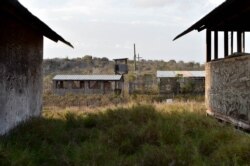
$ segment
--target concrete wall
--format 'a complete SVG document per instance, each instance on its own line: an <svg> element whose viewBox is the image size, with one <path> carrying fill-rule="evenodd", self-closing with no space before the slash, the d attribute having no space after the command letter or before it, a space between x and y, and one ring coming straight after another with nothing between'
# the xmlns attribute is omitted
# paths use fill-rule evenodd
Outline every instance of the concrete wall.
<svg viewBox="0 0 250 166"><path fill-rule="evenodd" d="M180 91L181 93L198 94L203 94L204 96L205 92L205 77L189 77L187 78L179 78L178 82L180 83Z"/></svg>
<svg viewBox="0 0 250 166"><path fill-rule="evenodd" d="M177 94L179 91L179 87L178 78L160 78L159 83L159 88L160 94Z"/></svg>
<svg viewBox="0 0 250 166"><path fill-rule="evenodd" d="M205 78L196 78L192 77L188 78L179 77L181 78L175 77L177 78L160 78L159 81L159 88L160 94L177 94L181 93L196 94L204 94L205 90Z"/></svg>
<svg viewBox="0 0 250 166"><path fill-rule="evenodd" d="M250 64L250 56L241 56L239 57L233 57L226 59L211 62L206 65L206 104L208 108L208 111L217 114L217 116L225 116L233 119L234 120L246 122L250 124Z"/></svg>
<svg viewBox="0 0 250 166"><path fill-rule="evenodd" d="M42 109L42 69L43 47L43 39L42 35L36 33L31 29L14 20L9 17L7 18L1 15L0 16L1 21L0 26L0 95L0 135L4 134L14 127L19 123L31 117L35 116L39 116Z"/></svg>

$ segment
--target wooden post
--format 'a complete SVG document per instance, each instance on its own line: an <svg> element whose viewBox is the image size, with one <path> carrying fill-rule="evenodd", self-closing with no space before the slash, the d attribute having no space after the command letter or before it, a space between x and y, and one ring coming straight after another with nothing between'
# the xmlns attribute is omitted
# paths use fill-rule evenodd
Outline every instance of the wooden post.
<svg viewBox="0 0 250 166"><path fill-rule="evenodd" d="M225 31L224 34L224 57L227 57L229 53L229 52L228 49L229 51L228 37L228 31Z"/></svg>
<svg viewBox="0 0 250 166"><path fill-rule="evenodd" d="M134 43L134 71L137 71L137 67L136 56L136 45Z"/></svg>
<svg viewBox="0 0 250 166"><path fill-rule="evenodd" d="M207 29L206 34L206 57L207 55L206 59L207 57L207 62L210 62L211 60L211 31Z"/></svg>
<svg viewBox="0 0 250 166"><path fill-rule="evenodd" d="M242 53L242 32L238 31L237 32L237 51L238 53Z"/></svg>
<svg viewBox="0 0 250 166"><path fill-rule="evenodd" d="M215 60L218 59L218 31L214 31L214 58Z"/></svg>
<svg viewBox="0 0 250 166"><path fill-rule="evenodd" d="M245 32L242 32L243 44L243 51L245 54Z"/></svg>
<svg viewBox="0 0 250 166"><path fill-rule="evenodd" d="M231 55L233 55L234 50L233 46L234 48L234 33L235 32L231 31Z"/></svg>

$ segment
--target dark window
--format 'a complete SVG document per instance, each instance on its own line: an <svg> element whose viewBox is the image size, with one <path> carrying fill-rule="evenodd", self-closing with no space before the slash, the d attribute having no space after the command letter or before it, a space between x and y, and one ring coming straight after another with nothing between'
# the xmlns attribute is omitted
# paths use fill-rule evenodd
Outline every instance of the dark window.
<svg viewBox="0 0 250 166"><path fill-rule="evenodd" d="M101 82L95 81L89 81L89 89L100 89L101 88L100 83Z"/></svg>
<svg viewBox="0 0 250 166"><path fill-rule="evenodd" d="M80 89L81 88L80 85L80 81L73 81L72 84L72 89Z"/></svg>
<svg viewBox="0 0 250 166"><path fill-rule="evenodd" d="M62 81L56 81L56 89L63 89L64 87L64 82Z"/></svg>

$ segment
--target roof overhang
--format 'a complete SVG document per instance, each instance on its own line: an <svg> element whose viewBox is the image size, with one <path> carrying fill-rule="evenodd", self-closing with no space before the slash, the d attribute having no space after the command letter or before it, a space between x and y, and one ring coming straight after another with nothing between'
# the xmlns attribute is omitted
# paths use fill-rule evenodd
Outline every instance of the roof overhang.
<svg viewBox="0 0 250 166"><path fill-rule="evenodd" d="M17 1L19 0L1 0L0 3L0 11L5 13L11 16L29 26L37 31L37 32L55 42L61 41L62 42L73 48L73 45L58 34L54 31L48 26L38 18L35 16L30 12L24 6Z"/></svg>
<svg viewBox="0 0 250 166"><path fill-rule="evenodd" d="M52 79L55 81L118 81L122 80L122 75L57 75Z"/></svg>
<svg viewBox="0 0 250 166"><path fill-rule="evenodd" d="M248 0L227 0L207 15L194 24L186 30L174 38L174 40L175 40L185 35L194 30L201 31L207 29L214 31L250 31L250 23L248 20L250 17L250 1Z"/></svg>
<svg viewBox="0 0 250 166"><path fill-rule="evenodd" d="M205 71L157 71L157 78L175 78L181 76L179 77L190 78L201 78L205 77Z"/></svg>

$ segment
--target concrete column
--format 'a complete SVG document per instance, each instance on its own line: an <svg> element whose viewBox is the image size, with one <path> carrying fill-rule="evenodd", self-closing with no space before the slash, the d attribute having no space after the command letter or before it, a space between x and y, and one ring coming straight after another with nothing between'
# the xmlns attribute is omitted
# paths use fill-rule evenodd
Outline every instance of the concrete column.
<svg viewBox="0 0 250 166"><path fill-rule="evenodd" d="M235 32L231 31L231 55L233 55L234 50L233 46L234 48L234 33Z"/></svg>
<svg viewBox="0 0 250 166"><path fill-rule="evenodd" d="M211 60L211 32L212 31L208 30L206 32L206 54L207 60L205 61L210 62Z"/></svg>
<svg viewBox="0 0 250 166"><path fill-rule="evenodd" d="M237 34L237 51L238 53L242 53L242 32L238 31Z"/></svg>
<svg viewBox="0 0 250 166"><path fill-rule="evenodd" d="M228 31L225 31L224 34L224 57L227 57L229 53L229 52L228 49L229 51L228 37Z"/></svg>
<svg viewBox="0 0 250 166"><path fill-rule="evenodd" d="M87 94L89 90L89 81L85 81L84 84L84 94Z"/></svg>
<svg viewBox="0 0 250 166"><path fill-rule="evenodd" d="M101 84L101 88L99 89L101 89L101 93L105 94L104 83L102 80L100 83Z"/></svg>
<svg viewBox="0 0 250 166"><path fill-rule="evenodd" d="M218 58L218 31L214 31L214 59L217 60Z"/></svg>
<svg viewBox="0 0 250 166"><path fill-rule="evenodd" d="M243 40L242 42L243 44L242 43L243 47L242 51L245 53L245 32L242 32L242 40Z"/></svg>

